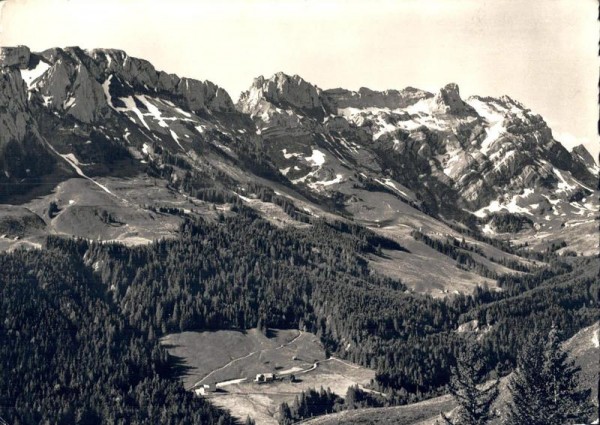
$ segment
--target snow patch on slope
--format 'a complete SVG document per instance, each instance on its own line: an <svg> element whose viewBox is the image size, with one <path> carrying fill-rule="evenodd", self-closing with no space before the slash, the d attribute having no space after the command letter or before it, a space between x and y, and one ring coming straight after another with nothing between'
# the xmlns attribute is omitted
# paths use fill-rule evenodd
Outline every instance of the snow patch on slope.
<svg viewBox="0 0 600 425"><path fill-rule="evenodd" d="M473 213L476 216L482 218L486 217L490 213L497 212L505 210L511 213L520 214L524 214L533 215L528 208L521 207L517 203L519 199L525 197L529 196L530 193L522 195L517 195L513 196L509 202L503 203L497 200L492 201L487 207L484 207Z"/></svg>
<svg viewBox="0 0 600 425"><path fill-rule="evenodd" d="M335 178L331 180L321 181L317 181L309 183L308 186L316 190L318 186L329 186L334 184L341 183L343 180L343 175L341 174L337 174Z"/></svg>
<svg viewBox="0 0 600 425"><path fill-rule="evenodd" d="M73 153L68 153L70 154L60 155L64 157L62 158L68 159L68 161L76 165L85 165L80 163L77 158Z"/></svg>
<svg viewBox="0 0 600 425"><path fill-rule="evenodd" d="M170 130L170 133L172 137L181 149L185 151L185 150L181 144L179 140L179 138L177 134L172 130Z"/></svg>
<svg viewBox="0 0 600 425"><path fill-rule="evenodd" d="M474 108L478 115L479 115L487 121L489 125L486 129L486 136L481 144L480 151L485 155L487 155L491 147L507 130L504 121L505 116L508 110L495 103L486 103L474 98L468 98L467 103Z"/></svg>
<svg viewBox="0 0 600 425"><path fill-rule="evenodd" d="M312 151L312 155L304 158L307 162L309 162L313 164L313 166L322 166L325 162L325 154L322 152L318 150L313 149Z"/></svg>
<svg viewBox="0 0 600 425"><path fill-rule="evenodd" d="M576 189L576 186L569 184L565 178L562 174L558 169L554 168L553 171L555 175L559 178L558 189L558 191L566 191Z"/></svg>
<svg viewBox="0 0 600 425"><path fill-rule="evenodd" d="M397 192L406 197L410 196L405 192L397 187L395 183L391 180L392 179L387 178L383 180L383 181L379 179L373 179L377 182L383 185L390 187Z"/></svg>
<svg viewBox="0 0 600 425"><path fill-rule="evenodd" d="M373 140L376 140L387 134L393 133L398 130L413 131L425 125L431 129L444 130L432 110L431 99L423 99L405 108L399 108L395 109L370 107L361 109L351 107L338 109L338 114L344 117L349 121L359 126L370 125L373 131Z"/></svg>
<svg viewBox="0 0 600 425"><path fill-rule="evenodd" d="M139 101L142 102L147 109L150 115L157 121L159 126L164 128L168 128L169 126L165 121L159 109L152 103L149 100L144 94L140 96L136 96Z"/></svg>
<svg viewBox="0 0 600 425"><path fill-rule="evenodd" d="M51 66L40 60L37 66L33 69L20 70L22 78L26 83L29 90L35 87L34 81L43 75Z"/></svg>
<svg viewBox="0 0 600 425"><path fill-rule="evenodd" d="M132 96L124 98L119 98L125 105L125 107L115 107L115 109L120 112L133 112L139 119L146 129L150 130L150 128L146 122L144 118L144 114L138 109Z"/></svg>
<svg viewBox="0 0 600 425"><path fill-rule="evenodd" d="M63 109L65 109L65 110L70 108L76 104L76 99L75 97L71 97L63 103Z"/></svg>
<svg viewBox="0 0 600 425"><path fill-rule="evenodd" d="M299 153L287 153L287 149L283 149L282 152L285 159L289 159L293 157L298 157L302 155Z"/></svg>

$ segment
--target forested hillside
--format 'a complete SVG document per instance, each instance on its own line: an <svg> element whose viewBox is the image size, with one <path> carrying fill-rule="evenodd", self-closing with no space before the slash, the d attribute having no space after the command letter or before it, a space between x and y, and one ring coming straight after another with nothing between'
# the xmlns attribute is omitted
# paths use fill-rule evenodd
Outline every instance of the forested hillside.
<svg viewBox="0 0 600 425"><path fill-rule="evenodd" d="M389 404L402 404L445 392L454 355L467 339L480 339L486 368L492 376L506 374L514 367L517 351L531 329L558 325L566 338L598 320L598 259L568 258L569 263L556 258L552 270L500 281L507 290L493 293L481 287L473 295L436 299L407 291L402 283L370 271L364 255L381 255L380 246L401 251L402 247L365 229L320 221L309 229L277 228L244 207L236 207L236 214L213 222L185 220L178 238L135 247L55 237L48 238L46 249L0 255L2 306L0 324L2 359L2 404L0 416L11 423L149 423L230 423L229 417L196 398L170 379L176 371L158 342L160 336L173 331L283 327L304 329L317 333L331 353L378 370L374 386L387 393ZM476 322L476 326L458 326Z"/></svg>
<svg viewBox="0 0 600 425"><path fill-rule="evenodd" d="M80 257L52 249L40 251L23 251L0 255L0 341L0 418L11 424L146 424L150 423L173 424L191 423L224 424L233 423L228 414L217 410L204 400L195 397L170 378L171 370L167 353L127 320L109 298L100 282L83 263Z"/></svg>

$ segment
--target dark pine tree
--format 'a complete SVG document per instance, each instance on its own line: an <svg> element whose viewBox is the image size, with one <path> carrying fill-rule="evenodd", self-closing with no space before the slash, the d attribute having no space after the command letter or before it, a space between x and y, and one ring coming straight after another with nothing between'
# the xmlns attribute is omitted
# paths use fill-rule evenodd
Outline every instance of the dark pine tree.
<svg viewBox="0 0 600 425"><path fill-rule="evenodd" d="M512 398L509 404L506 425L513 425L527 424L534 425L560 425L570 423L586 423L593 411L593 407L590 400L591 389L583 390L578 389L578 373L580 368L575 366L574 361L568 359L568 355L561 347L557 329L553 326L546 339L542 333L537 333L530 338L527 344L519 355L517 368L510 382L509 387Z"/></svg>
<svg viewBox="0 0 600 425"><path fill-rule="evenodd" d="M290 408L288 404L286 402L282 402L280 406L279 411L279 421L278 421L280 425L288 425L293 423L292 413Z"/></svg>
<svg viewBox="0 0 600 425"><path fill-rule="evenodd" d="M485 376L485 362L481 347L475 342L471 342L458 354L456 367L452 367L452 377L449 386L450 392L458 404L457 411L452 420L442 413L443 422L450 425L485 425L494 417L491 407L499 393L498 387L499 381L497 380L491 384L482 383Z"/></svg>

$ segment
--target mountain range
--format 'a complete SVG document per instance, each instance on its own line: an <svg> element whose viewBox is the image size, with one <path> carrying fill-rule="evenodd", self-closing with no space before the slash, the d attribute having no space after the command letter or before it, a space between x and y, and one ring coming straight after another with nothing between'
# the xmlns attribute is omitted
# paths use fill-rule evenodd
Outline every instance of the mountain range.
<svg viewBox="0 0 600 425"><path fill-rule="evenodd" d="M38 53L20 46L0 48L0 292L0 332L7 373L0 380L0 418L28 423L254 423L285 423L335 411L378 406L383 409L325 417L323 424L343 418L349 423L408 418L414 423L455 407L447 391L456 357L475 340L482 348L486 379L508 376L518 365L518 353L529 340L531 331L558 326L569 349L583 369L582 389L590 388L597 369L598 208L600 166L582 145L569 151L557 141L544 119L510 96L461 98L459 86L451 82L434 93L412 87L383 91L318 88L298 75L257 76L236 103L219 85L157 71L151 63L115 49L52 48ZM313 396L328 401L306 411L303 406ZM330 382L333 390L315 388Z"/></svg>
<svg viewBox="0 0 600 425"><path fill-rule="evenodd" d="M595 229L598 206L598 166L583 145L569 152L555 138L543 118L508 96L498 98L475 96L463 99L457 84L448 84L435 93L410 87L380 92L362 88L356 92L340 88L324 90L295 75L278 74L256 78L235 104L227 92L212 82L195 80L156 70L151 63L112 49L54 48L35 53L23 46L1 49L0 126L0 198L4 211L0 229L5 247L38 242L45 234L64 234L136 244L171 235L181 214L213 215L209 196L236 197L270 220L302 227L312 218L332 218L354 221L402 241L414 229L441 237L468 232L542 250L554 246L560 250L588 255L597 251L597 244L584 236Z"/></svg>

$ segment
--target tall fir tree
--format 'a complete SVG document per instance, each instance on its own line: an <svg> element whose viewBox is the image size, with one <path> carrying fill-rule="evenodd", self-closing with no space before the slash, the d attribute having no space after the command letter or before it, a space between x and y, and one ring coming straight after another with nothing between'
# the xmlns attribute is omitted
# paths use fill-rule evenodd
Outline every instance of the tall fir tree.
<svg viewBox="0 0 600 425"><path fill-rule="evenodd" d="M552 327L547 337L543 334L537 333L533 335L518 357L518 366L509 384L509 389L513 400L509 402L506 425L559 425L586 422L594 410L590 400L591 389L582 390L578 388L578 373L580 368L575 365L574 361L568 359L568 354L562 349L557 328Z"/></svg>
<svg viewBox="0 0 600 425"><path fill-rule="evenodd" d="M495 416L492 410L492 405L498 396L499 392L499 380L487 385L483 382L485 375L485 366L483 354L480 346L475 342L469 342L463 351L458 355L456 367L452 368L452 376L449 387L450 392L458 404L458 409L451 420L442 412L442 418L445 424L452 425L485 425Z"/></svg>
<svg viewBox="0 0 600 425"><path fill-rule="evenodd" d="M291 410L289 406L286 402L282 402L279 409L279 418L278 423L281 425L289 425L293 423L294 422Z"/></svg>

